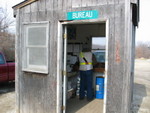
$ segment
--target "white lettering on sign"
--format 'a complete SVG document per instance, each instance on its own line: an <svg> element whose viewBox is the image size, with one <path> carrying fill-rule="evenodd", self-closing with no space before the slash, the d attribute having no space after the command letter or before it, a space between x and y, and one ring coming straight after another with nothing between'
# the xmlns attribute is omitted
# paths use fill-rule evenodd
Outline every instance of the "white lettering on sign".
<svg viewBox="0 0 150 113"><path fill-rule="evenodd" d="M93 16L93 13L89 11L90 12L77 12L79 13L74 12L72 15L73 20L74 19L81 18L89 18Z"/></svg>

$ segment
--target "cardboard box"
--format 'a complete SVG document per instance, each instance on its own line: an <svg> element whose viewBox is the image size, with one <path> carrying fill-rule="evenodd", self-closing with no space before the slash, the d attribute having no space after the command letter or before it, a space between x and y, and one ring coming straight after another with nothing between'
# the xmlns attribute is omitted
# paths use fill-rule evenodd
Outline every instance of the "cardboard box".
<svg viewBox="0 0 150 113"><path fill-rule="evenodd" d="M92 69L96 72L99 72L104 73L105 72L105 68L96 68Z"/></svg>

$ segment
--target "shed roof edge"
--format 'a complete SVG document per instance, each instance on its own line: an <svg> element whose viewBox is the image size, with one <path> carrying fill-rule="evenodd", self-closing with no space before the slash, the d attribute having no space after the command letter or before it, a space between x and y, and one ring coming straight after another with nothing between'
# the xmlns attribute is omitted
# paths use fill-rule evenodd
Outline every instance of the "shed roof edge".
<svg viewBox="0 0 150 113"><path fill-rule="evenodd" d="M11 8L15 9L13 10L19 9L34 2L39 0L26 0L18 4L17 4Z"/></svg>

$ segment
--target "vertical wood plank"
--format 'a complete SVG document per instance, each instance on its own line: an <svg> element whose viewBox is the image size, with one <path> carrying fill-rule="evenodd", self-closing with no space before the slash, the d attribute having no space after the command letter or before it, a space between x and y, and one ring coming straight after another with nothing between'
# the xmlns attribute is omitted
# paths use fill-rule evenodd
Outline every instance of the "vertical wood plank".
<svg viewBox="0 0 150 113"><path fill-rule="evenodd" d="M51 23L52 22L54 18L53 13L54 13L53 10L53 6L54 8L53 3L54 0L46 0L46 11L47 9L46 17L48 21L49 19ZM51 30L50 29L50 31L51 31ZM50 35L51 35L51 34L50 33Z"/></svg>
<svg viewBox="0 0 150 113"><path fill-rule="evenodd" d="M107 4L114 4L115 2L115 0L107 0Z"/></svg>
<svg viewBox="0 0 150 113"><path fill-rule="evenodd" d="M53 10L58 10L58 0L54 0L53 3Z"/></svg>
<svg viewBox="0 0 150 113"><path fill-rule="evenodd" d="M123 80L124 86L123 88L124 92L124 98L122 98L123 103L122 105L122 107L124 103L125 106L121 108L123 109L121 110L125 113L126 112L128 113L130 111L130 107L131 107L129 102L130 94L129 95L130 89L130 83L131 67L131 52L130 54L131 50L131 38L132 40L131 35L131 14L130 10L131 12L130 0L126 0L125 3L125 18L126 16L125 21L125 39L124 43L125 47L124 49L126 52L124 56L125 59L123 59L127 62L123 65L125 65L124 72L125 74L126 72L126 76L124 76L124 82Z"/></svg>
<svg viewBox="0 0 150 113"><path fill-rule="evenodd" d="M54 8L53 4L54 0L46 0L45 4L46 2L46 10L48 11L53 10L53 6Z"/></svg>
<svg viewBox="0 0 150 113"><path fill-rule="evenodd" d="M65 11L67 10L67 0L63 0L63 5L62 10Z"/></svg>
<svg viewBox="0 0 150 113"><path fill-rule="evenodd" d="M60 13L63 8L63 0L58 0L58 10Z"/></svg>
<svg viewBox="0 0 150 113"><path fill-rule="evenodd" d="M23 22L30 22L31 18L30 17L30 7L31 9L30 5L26 5L28 6L22 8L21 10L22 10L24 18L23 16Z"/></svg>
<svg viewBox="0 0 150 113"><path fill-rule="evenodd" d="M97 6L97 0L90 0L92 1L92 5L90 6Z"/></svg>
<svg viewBox="0 0 150 113"><path fill-rule="evenodd" d="M30 93L28 88L25 87L31 87L29 86L28 85L29 80L28 82L27 77L24 72L22 72L22 68L20 71L23 73L21 75L21 81L20 79L21 87L21 93L20 91L21 95L21 98L20 98L22 102L21 101L22 106L21 108L22 112L20 113L25 113L30 112L31 108L30 110L30 104L31 104L30 100L30 96L28 94ZM20 24L21 22L21 31L20 29L21 37L21 44L20 42L22 49L20 49L21 55L21 59L23 58L24 52L23 54L24 48L23 50L24 46L25 39L24 35L25 31L24 33L24 27L23 23L26 22L31 22L31 9L30 5L27 6L22 8L21 11L22 13L21 20ZM22 61L20 62L21 64L22 66Z"/></svg>
<svg viewBox="0 0 150 113"><path fill-rule="evenodd" d="M19 72L20 68L19 70L20 56L19 48L20 40L19 42L20 36L20 31L19 33L20 29L20 15L19 8L16 12L16 23L17 21L16 26L16 31L15 46L15 54L16 52L15 57L15 64L16 62L15 66L16 64L15 73L15 85L16 99L15 98L16 102L16 106L15 104L16 112L16 113L20 113L20 74Z"/></svg>
<svg viewBox="0 0 150 113"><path fill-rule="evenodd" d="M82 0L81 3L82 1L81 5L82 3L82 7L85 7L89 5L89 0Z"/></svg>
<svg viewBox="0 0 150 113"><path fill-rule="evenodd" d="M38 3L38 7L39 11L45 11L46 7L46 0L38 0L37 3Z"/></svg>
<svg viewBox="0 0 150 113"><path fill-rule="evenodd" d="M31 18L31 22L35 22L39 20L37 19L38 17L38 7L37 2L35 2L30 5L31 9L31 15L30 13Z"/></svg>
<svg viewBox="0 0 150 113"><path fill-rule="evenodd" d="M81 7L82 3L82 0L72 0L72 8L74 8Z"/></svg>
<svg viewBox="0 0 150 113"><path fill-rule="evenodd" d="M68 8L68 11L72 11L72 0L68 0L67 2L68 6L67 10Z"/></svg>
<svg viewBox="0 0 150 113"><path fill-rule="evenodd" d="M97 5L106 5L108 0L97 0Z"/></svg>
<svg viewBox="0 0 150 113"><path fill-rule="evenodd" d="M38 9L37 14L37 20L40 21L46 21L47 16L46 18L47 14L46 5L46 1L44 0L39 0L38 2L37 0L37 5Z"/></svg>

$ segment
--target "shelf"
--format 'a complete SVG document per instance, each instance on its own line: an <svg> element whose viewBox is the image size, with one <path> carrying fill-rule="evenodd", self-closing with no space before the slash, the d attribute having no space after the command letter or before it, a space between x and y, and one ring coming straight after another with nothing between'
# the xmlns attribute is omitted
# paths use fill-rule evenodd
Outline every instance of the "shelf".
<svg viewBox="0 0 150 113"><path fill-rule="evenodd" d="M73 77L77 75L77 72L69 72L68 74L67 72L67 77Z"/></svg>

